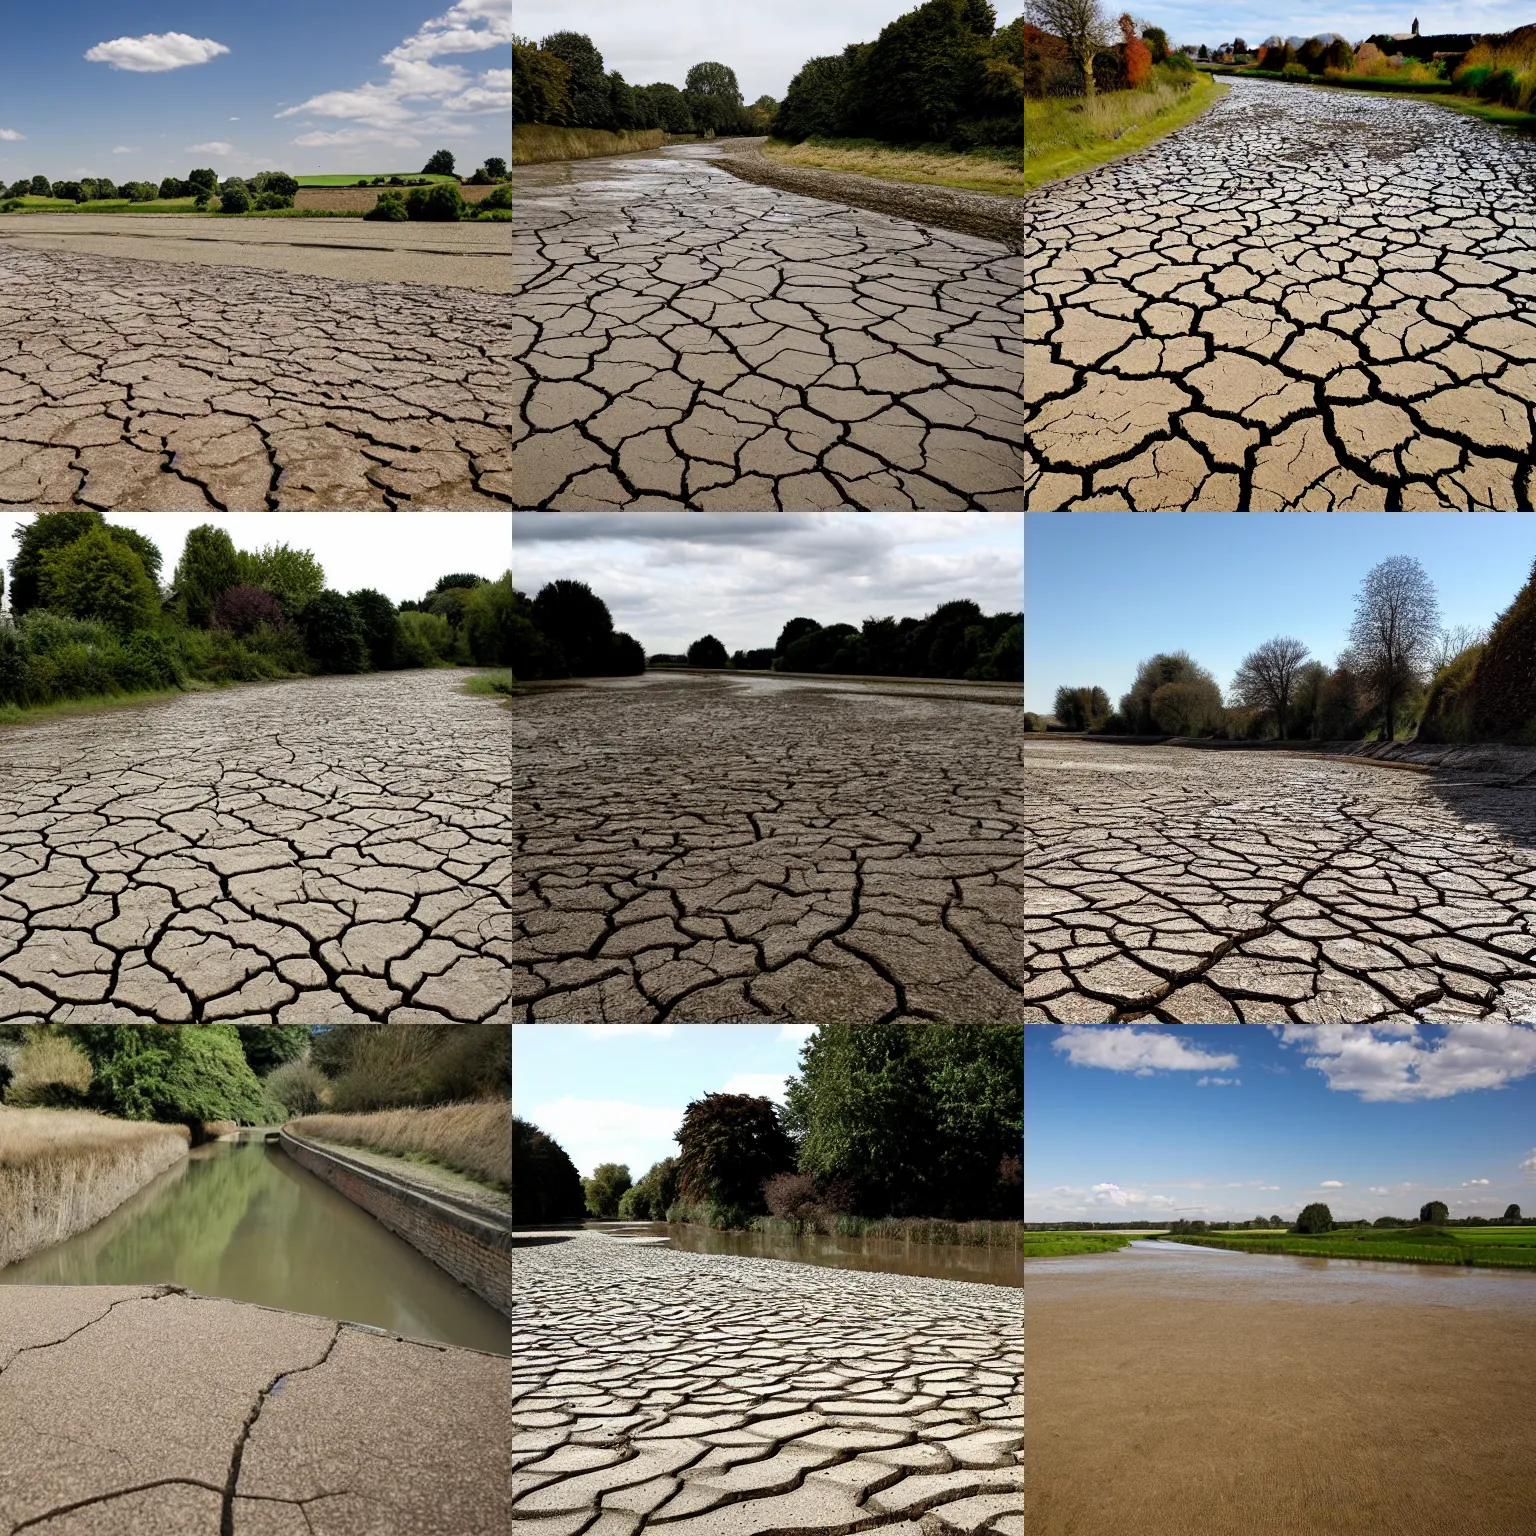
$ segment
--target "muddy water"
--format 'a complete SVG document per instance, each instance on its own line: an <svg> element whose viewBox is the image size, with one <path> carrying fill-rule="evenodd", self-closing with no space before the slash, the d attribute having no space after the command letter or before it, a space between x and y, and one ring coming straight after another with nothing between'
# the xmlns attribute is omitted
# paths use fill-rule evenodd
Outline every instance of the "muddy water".
<svg viewBox="0 0 1536 1536"><path fill-rule="evenodd" d="M1023 1260L1016 1251L960 1245L945 1245L870 1238L823 1237L780 1237L757 1233L721 1232L691 1225L658 1223L601 1224L601 1229L622 1237L687 1251L776 1259L830 1267L903 1274L1013 1286L1023 1285Z"/></svg>
<svg viewBox="0 0 1536 1536"><path fill-rule="evenodd" d="M411 1338L504 1354L510 1351L509 1324L495 1310L353 1204L274 1148L248 1141L201 1146L89 1230L0 1270L0 1282L31 1284L177 1284L200 1293L378 1326Z"/></svg>

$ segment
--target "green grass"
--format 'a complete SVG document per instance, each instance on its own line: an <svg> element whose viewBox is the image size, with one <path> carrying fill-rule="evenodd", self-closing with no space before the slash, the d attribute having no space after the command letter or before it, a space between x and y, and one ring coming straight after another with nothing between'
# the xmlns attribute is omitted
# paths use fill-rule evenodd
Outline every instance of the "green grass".
<svg viewBox="0 0 1536 1536"><path fill-rule="evenodd" d="M509 669L504 671L490 671L478 673L466 680L461 689L464 693L484 695L493 694L510 696L512 692L512 676Z"/></svg>
<svg viewBox="0 0 1536 1536"><path fill-rule="evenodd" d="M1113 1233L1055 1232L1031 1232L1024 1235L1022 1252L1025 1258L1052 1257L1115 1251L1128 1245L1131 1238Z"/></svg>
<svg viewBox="0 0 1536 1536"><path fill-rule="evenodd" d="M425 180L429 182L442 182L457 183L457 176L434 173L430 175L419 172L381 172L377 173L359 173L303 175L293 177L300 187L354 187L359 180L371 180L378 175L387 179L392 176L398 176L403 180Z"/></svg>
<svg viewBox="0 0 1536 1536"><path fill-rule="evenodd" d="M1027 188L1022 140L1019 148L988 146L961 152L941 144L895 146L871 139L837 139L814 137L796 145L772 139L762 149L767 157L788 165L869 176L876 179L927 185L937 185L1007 196L1020 196Z"/></svg>
<svg viewBox="0 0 1536 1536"><path fill-rule="evenodd" d="M1231 88L1203 73L1182 87L1163 77L1138 90L1099 93L1090 106L1083 98L1025 99L1024 181L1031 188L1077 173L1141 149L1196 118Z"/></svg>
<svg viewBox="0 0 1536 1536"><path fill-rule="evenodd" d="M200 691L232 685L193 682L181 689L174 688L90 695L42 704L23 706L7 702L0 703L0 725L25 724L41 720L94 712L106 709L129 707L178 697L187 692Z"/></svg>
<svg viewBox="0 0 1536 1536"><path fill-rule="evenodd" d="M1411 1228L1361 1229L1310 1236L1279 1232L1269 1234L1254 1232L1171 1236L1166 1240L1233 1251L1474 1266L1536 1269L1536 1228Z"/></svg>

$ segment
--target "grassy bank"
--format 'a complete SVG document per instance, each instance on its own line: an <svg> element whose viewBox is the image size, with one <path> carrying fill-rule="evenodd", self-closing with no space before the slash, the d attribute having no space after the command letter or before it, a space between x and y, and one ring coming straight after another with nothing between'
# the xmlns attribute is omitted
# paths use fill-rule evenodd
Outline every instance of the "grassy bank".
<svg viewBox="0 0 1536 1536"><path fill-rule="evenodd" d="M0 1268L94 1225L161 1172L186 1156L191 1138L185 1126L123 1121L86 1111L0 1108Z"/></svg>
<svg viewBox="0 0 1536 1536"><path fill-rule="evenodd" d="M1090 104L1083 98L1054 98L1025 101L1024 182L1031 188L1087 169L1141 149L1196 118L1231 88L1203 72L1184 87L1160 78L1142 89L1098 94Z"/></svg>
<svg viewBox="0 0 1536 1536"><path fill-rule="evenodd" d="M660 148L667 137L661 129L614 132L583 128L567 128L533 124L513 127L512 165L519 165L598 157Z"/></svg>
<svg viewBox="0 0 1536 1536"><path fill-rule="evenodd" d="M950 187L999 195L1020 195L1027 189L1022 142L1020 148L984 148L960 153L941 145L896 148L875 140L812 138L796 145L770 139L762 153L785 164L867 176L884 180Z"/></svg>
<svg viewBox="0 0 1536 1536"><path fill-rule="evenodd" d="M1130 1238L1116 1234L1069 1232L1031 1232L1023 1236L1022 1251L1025 1258L1055 1257L1091 1253L1111 1252L1128 1245Z"/></svg>
<svg viewBox="0 0 1536 1536"><path fill-rule="evenodd" d="M865 1218L846 1214L812 1220L795 1220L770 1216L753 1216L727 1207L678 1204L667 1211L667 1221L702 1226L717 1230L746 1230L773 1236L832 1236L883 1239L911 1243L1019 1249L1024 1243L1024 1231L1022 1222L996 1221L951 1221L927 1218Z"/></svg>
<svg viewBox="0 0 1536 1536"><path fill-rule="evenodd" d="M509 1104L494 1101L423 1108L407 1108L355 1115L320 1114L302 1117L289 1123L293 1133L342 1145L355 1146L438 1164L503 1191L511 1192L511 1129Z"/></svg>
<svg viewBox="0 0 1536 1536"><path fill-rule="evenodd" d="M1455 1229L1411 1227L1390 1229L1360 1229L1316 1235L1243 1233L1170 1236L1163 1240L1243 1252L1470 1266L1536 1269L1536 1227Z"/></svg>
<svg viewBox="0 0 1536 1536"><path fill-rule="evenodd" d="M471 694L486 695L490 694L510 696L513 690L513 682L510 669L503 671L494 671L478 673L465 680L461 691Z"/></svg>

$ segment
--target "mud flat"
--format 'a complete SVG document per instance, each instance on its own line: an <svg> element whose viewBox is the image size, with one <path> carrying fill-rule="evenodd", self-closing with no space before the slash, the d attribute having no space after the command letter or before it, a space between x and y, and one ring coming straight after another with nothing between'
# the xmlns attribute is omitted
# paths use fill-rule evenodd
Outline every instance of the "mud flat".
<svg viewBox="0 0 1536 1536"><path fill-rule="evenodd" d="M1116 1253L1026 1264L1028 1434L1025 1515L1030 1536L1184 1536L1193 1531L1239 1536L1447 1536L1526 1536L1536 1525L1536 1420L1529 1411L1530 1383L1536 1367L1536 1277L1399 1265L1245 1255L1137 1243Z"/></svg>

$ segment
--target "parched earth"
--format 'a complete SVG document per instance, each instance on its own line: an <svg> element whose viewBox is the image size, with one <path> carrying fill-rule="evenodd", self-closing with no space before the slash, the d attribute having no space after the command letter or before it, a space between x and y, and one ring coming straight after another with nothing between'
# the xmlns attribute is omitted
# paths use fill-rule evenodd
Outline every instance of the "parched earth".
<svg viewBox="0 0 1536 1536"><path fill-rule="evenodd" d="M459 257L413 253L437 281L387 280L399 253L341 248L342 235L359 241L357 220L304 221L306 238L335 269L373 280L350 281L280 268L303 248L247 233L246 244L200 235L183 260L126 258L117 249L156 252L174 240L132 236L126 215L111 236L0 229L0 506L83 506L116 511L479 509L509 506L515 366L507 358L512 333L504 294L457 287L436 268L474 260L477 274L510 264L510 254L466 249ZM239 264L253 251L274 269Z"/></svg>
<svg viewBox="0 0 1536 1536"><path fill-rule="evenodd" d="M466 673L429 671L255 685L34 725L0 728L0 1016L10 1021L173 1022L491 1021L505 1019L514 973L507 963L511 829L507 713L494 699L458 692Z"/></svg>
<svg viewBox="0 0 1536 1536"><path fill-rule="evenodd" d="M1350 1023L1481 1018L1536 1020L1536 804L1530 790L1359 763L1259 752L1121 747L1066 740L1026 746L1022 790L1029 855L1017 876L1026 1021L1091 1023L1116 1021Z"/></svg>
<svg viewBox="0 0 1536 1536"><path fill-rule="evenodd" d="M686 1536L818 1536L878 1529L893 1536L1023 1536L1023 1291L991 1285L825 1268L782 1261L679 1252L583 1232L515 1249L512 1387L514 1536L632 1536L643 1530Z"/></svg>
<svg viewBox="0 0 1536 1536"><path fill-rule="evenodd" d="M517 169L512 357L517 380L511 483L519 508L591 511L627 507L720 510L1018 510L1022 504L1019 307L1023 268L1003 244L739 180L708 162L719 145L673 147L661 154Z"/></svg>
<svg viewBox="0 0 1536 1536"><path fill-rule="evenodd" d="M406 1536L499 1536L509 1528L508 1361L492 1354L413 1342L375 1328L188 1293L177 1286L0 1286L0 1533L65 1536Z"/></svg>
<svg viewBox="0 0 1536 1536"><path fill-rule="evenodd" d="M1530 509L1536 496L1532 406L1536 399L1536 144L1432 103L1241 79L1206 115L1137 155L1051 187L1026 202L1025 426L1029 507L1043 510Z"/></svg>
<svg viewBox="0 0 1536 1536"><path fill-rule="evenodd" d="M995 685L893 683L883 688L831 681L652 675L542 690L513 700L510 798L521 809L512 852L511 928L497 952L511 965L512 1011L518 1019L569 1022L934 1019L953 1022L1014 1021L1034 1014L1020 980L1029 948L1019 895L1028 886L1028 819L1020 770L1023 732L1017 694Z"/></svg>

